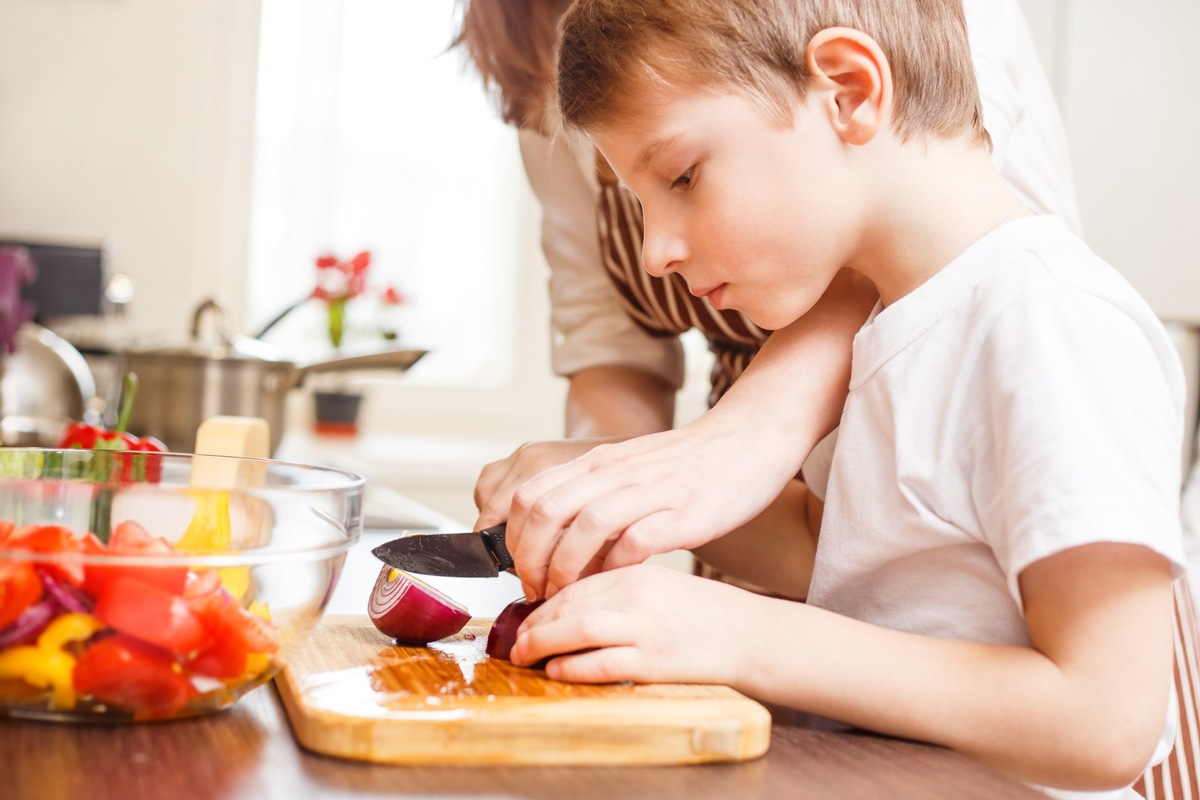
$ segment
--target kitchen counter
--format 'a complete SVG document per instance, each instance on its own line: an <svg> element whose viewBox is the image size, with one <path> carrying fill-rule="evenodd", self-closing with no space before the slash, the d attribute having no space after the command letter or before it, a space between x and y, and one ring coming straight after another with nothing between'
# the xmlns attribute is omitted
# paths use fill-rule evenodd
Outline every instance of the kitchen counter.
<svg viewBox="0 0 1200 800"><path fill-rule="evenodd" d="M952 798L959 800L1034 800L1045 797L964 757L939 748L862 733L827 730L822 723L785 711L775 711L770 750L762 759L738 764L666 767L399 767L350 762L311 754L297 747L274 687L266 685L249 694L227 711L198 719L126 727L70 726L18 721L0 721L0 751L5 759L3 796L12 800L162 800L337 800L385 796L399 798L518 798L598 800L620 797L624 800L762 800L791 797L909 800Z"/></svg>
<svg viewBox="0 0 1200 800"><path fill-rule="evenodd" d="M784 709L774 709L770 751L756 761L734 764L661 767L421 767L385 766L341 760L309 753L297 745L274 684L257 688L226 711L196 719L126 726L68 725L0 719L0 749L4 763L1 796L15 800L109 800L174 799L181 800L277 800L389 797L414 798L534 798L559 799L748 800L788 797L912 800L936 798L1032 800L1042 796L980 764L941 748L854 731ZM362 614L379 565L369 548L399 533L396 529L368 531L350 553L328 612ZM491 616L521 592L516 579L506 575L496 579L439 579L437 585L466 602L475 616ZM409 519L411 528L452 529L456 524L402 497L375 494L381 513Z"/></svg>

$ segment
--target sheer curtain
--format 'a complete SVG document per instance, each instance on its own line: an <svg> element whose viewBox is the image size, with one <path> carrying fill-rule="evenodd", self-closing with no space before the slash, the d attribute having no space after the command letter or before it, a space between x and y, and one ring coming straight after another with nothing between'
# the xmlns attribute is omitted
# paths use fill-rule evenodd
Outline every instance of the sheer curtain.
<svg viewBox="0 0 1200 800"><path fill-rule="evenodd" d="M395 284L409 299L399 311L401 342L432 351L412 378L430 385L487 386L503 382L512 367L517 204L524 187L514 132L499 123L473 76L463 67L458 53L445 53L455 26L454 0L263 0L247 318L254 331L313 288L315 256L328 249L345 258L364 248L373 251L372 285ZM267 335L301 362L328 354L317 307L305 306Z"/></svg>

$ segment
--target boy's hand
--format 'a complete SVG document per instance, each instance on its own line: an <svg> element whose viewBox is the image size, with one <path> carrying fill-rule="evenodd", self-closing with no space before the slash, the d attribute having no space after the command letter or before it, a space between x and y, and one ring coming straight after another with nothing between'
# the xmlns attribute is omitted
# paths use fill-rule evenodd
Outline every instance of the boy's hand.
<svg viewBox="0 0 1200 800"><path fill-rule="evenodd" d="M476 531L507 521L514 494L519 486L543 471L570 461L584 454L601 443L621 441L618 437L603 438L543 441L523 444L509 456L486 465L478 477L474 492L474 502L480 513L474 525Z"/></svg>
<svg viewBox="0 0 1200 800"><path fill-rule="evenodd" d="M507 542L528 595L547 598L580 578L601 571L641 563L651 555L696 547L719 537L757 515L772 502L795 473L794 468L769 468L766 446L747 446L752 438L744 421L712 411L684 428L598 446L574 460L536 475L515 492L508 519ZM786 459L795 458L790 449L783 450Z"/></svg>
<svg viewBox="0 0 1200 800"><path fill-rule="evenodd" d="M510 657L518 665L531 665L544 658L555 656L545 667L552 679L589 683L625 681L735 684L738 675L739 639L746 637L745 622L754 615L744 607L755 602L772 602L725 584L653 565L637 565L595 575L567 587L539 608L523 623Z"/></svg>

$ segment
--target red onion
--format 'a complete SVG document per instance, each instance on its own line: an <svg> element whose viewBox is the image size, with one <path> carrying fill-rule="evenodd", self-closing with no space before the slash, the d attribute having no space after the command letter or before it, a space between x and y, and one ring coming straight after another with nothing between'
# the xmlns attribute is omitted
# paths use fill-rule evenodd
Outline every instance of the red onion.
<svg viewBox="0 0 1200 800"><path fill-rule="evenodd" d="M434 588L401 571L385 565L377 578L368 607L368 614L377 628L386 635L405 645L421 645L450 636L462 629L471 617L466 607Z"/></svg>
<svg viewBox="0 0 1200 800"><path fill-rule="evenodd" d="M489 632L485 649L488 655L510 662L510 654L516 640L519 627L529 614L545 601L541 600L531 602L524 599L518 599L504 608L496 618Z"/></svg>
<svg viewBox="0 0 1200 800"><path fill-rule="evenodd" d="M83 613L91 613L94 606L94 601L82 591L58 578L51 572L39 566L35 566L35 570L41 580L47 594L68 612Z"/></svg>
<svg viewBox="0 0 1200 800"><path fill-rule="evenodd" d="M0 632L0 648L31 643L50 623L54 618L62 612L62 608L52 598L35 603L24 610L10 625Z"/></svg>

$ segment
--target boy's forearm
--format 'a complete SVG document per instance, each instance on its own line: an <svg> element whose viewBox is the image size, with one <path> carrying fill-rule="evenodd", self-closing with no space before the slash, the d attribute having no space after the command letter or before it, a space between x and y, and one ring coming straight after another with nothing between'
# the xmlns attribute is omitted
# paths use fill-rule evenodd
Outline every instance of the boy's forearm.
<svg viewBox="0 0 1200 800"><path fill-rule="evenodd" d="M840 271L816 305L791 325L772 334L741 376L711 411L696 421L700 424L719 424L727 418L735 421L746 436L789 449L788 463L794 476L812 448L838 424L848 389L852 340L878 299L877 291L864 278L849 270Z"/></svg>
<svg viewBox="0 0 1200 800"><path fill-rule="evenodd" d="M813 607L754 597L755 610L743 609L737 615L757 629L744 631L735 688L760 699L794 707L872 731L943 745L1026 781L1077 789L1113 788L1133 781L1150 756L1146 724L1162 726L1166 712L1166 674L1139 672L1133 663L1122 680L1108 683L1060 664L1031 647L993 645L915 635L883 628ZM1149 708L1149 714L1125 713L1132 708ZM1114 649L1112 659L1122 660L1121 648Z"/></svg>

